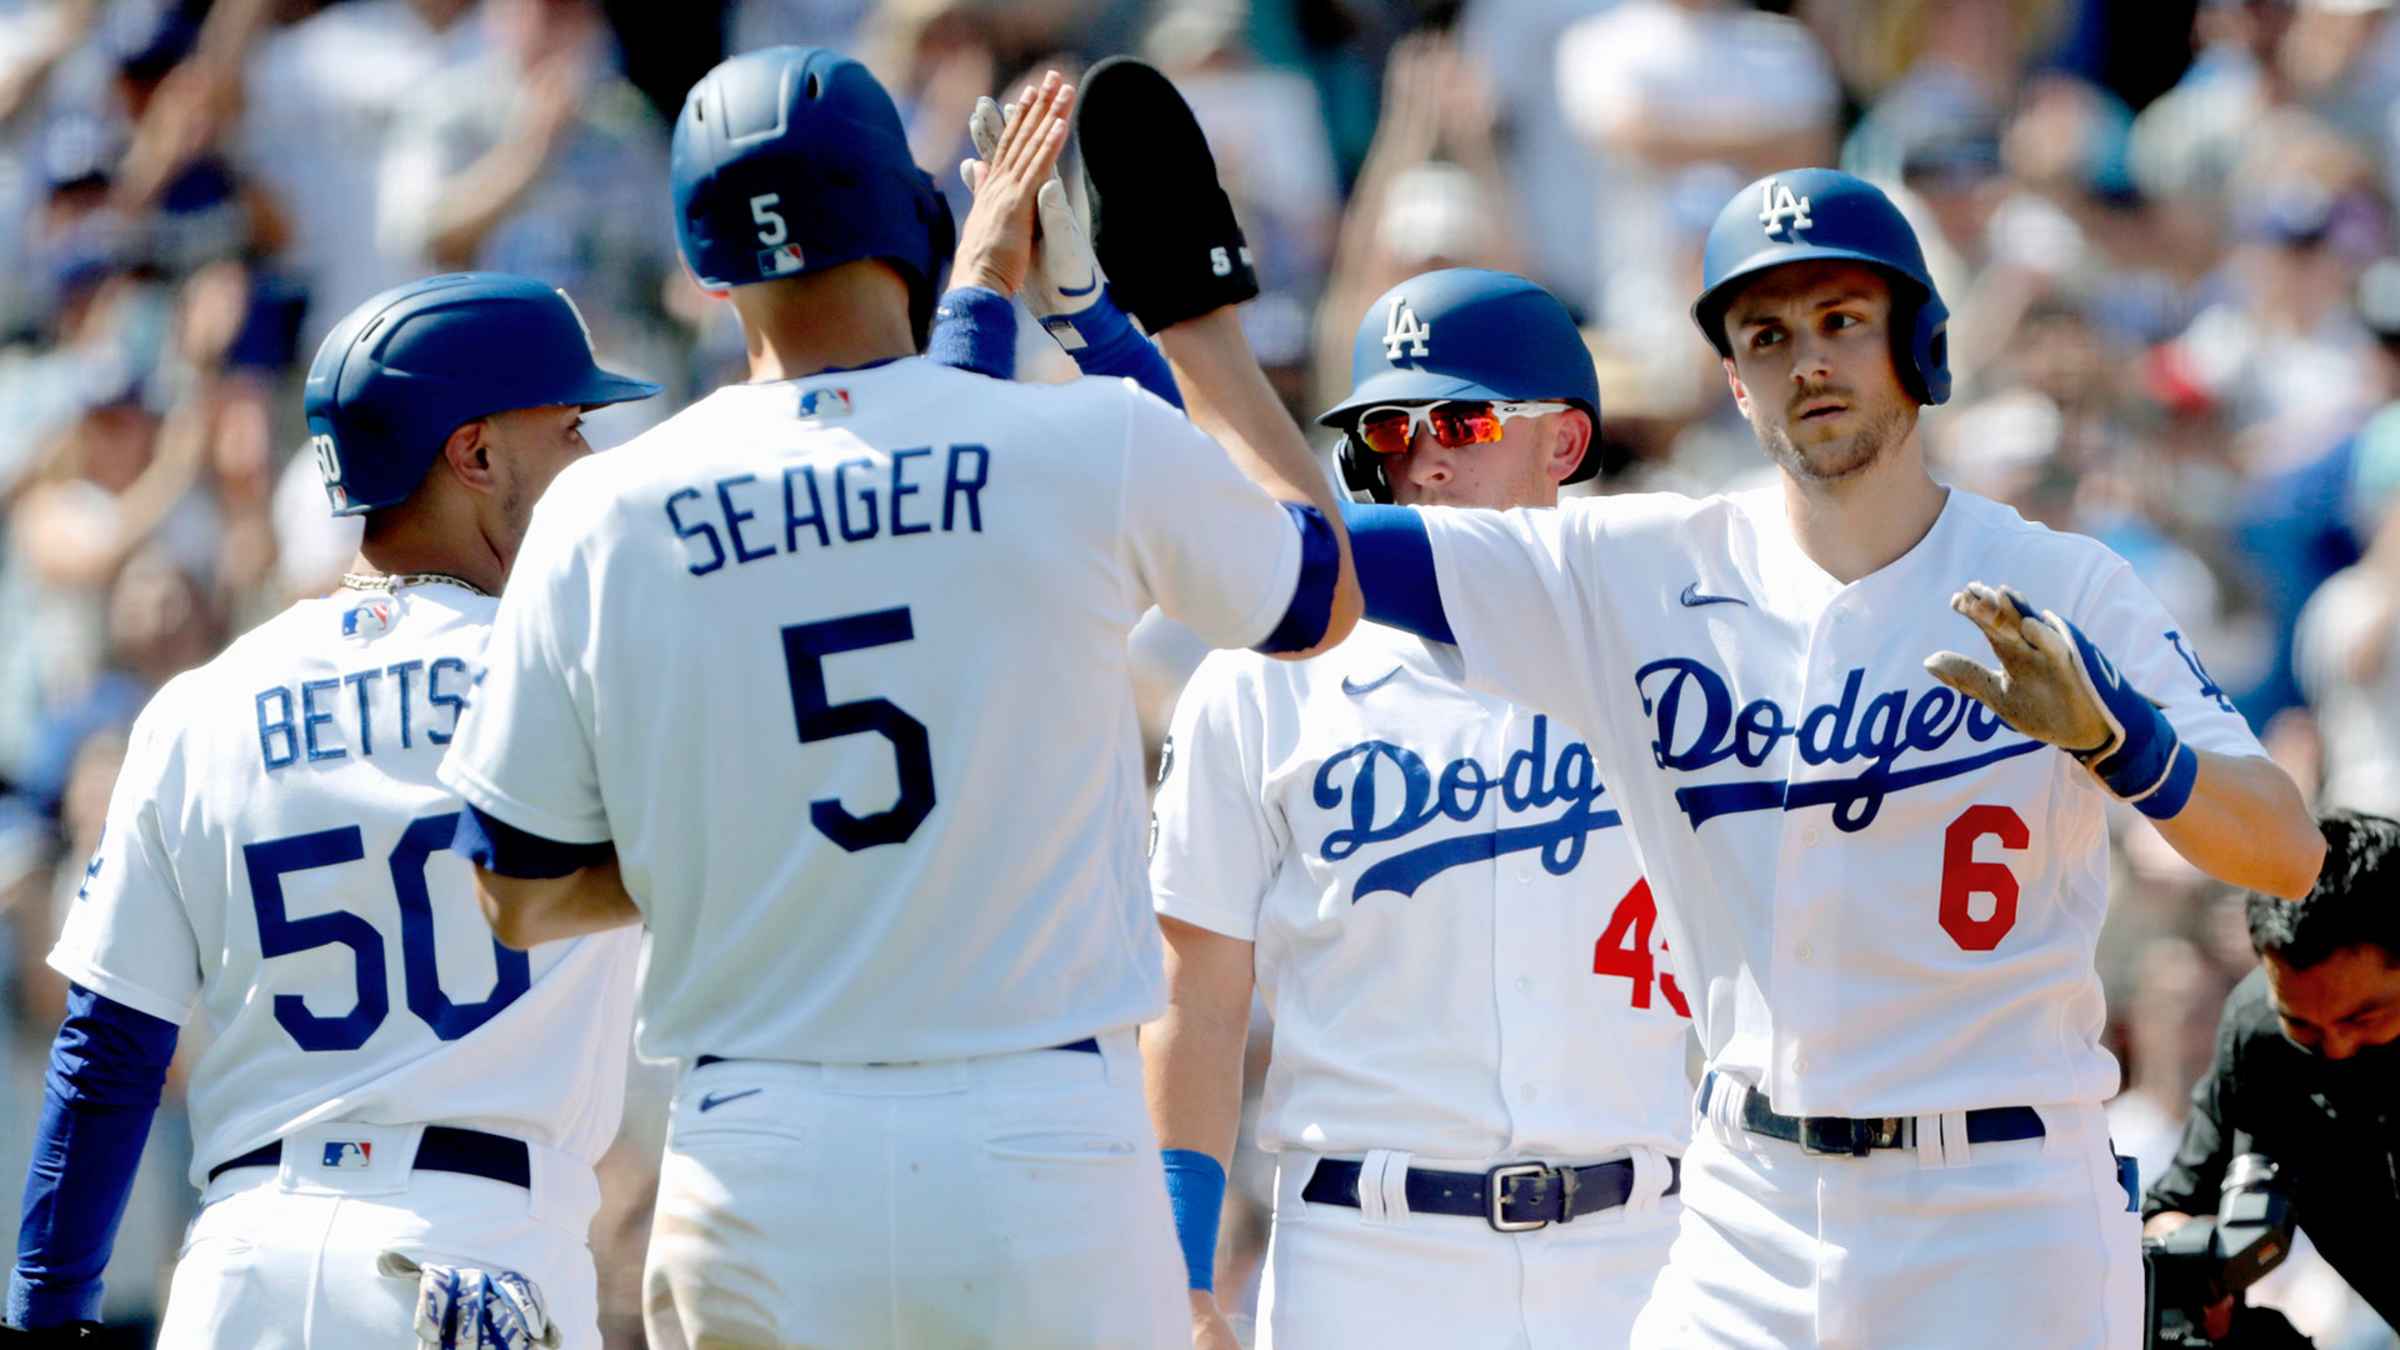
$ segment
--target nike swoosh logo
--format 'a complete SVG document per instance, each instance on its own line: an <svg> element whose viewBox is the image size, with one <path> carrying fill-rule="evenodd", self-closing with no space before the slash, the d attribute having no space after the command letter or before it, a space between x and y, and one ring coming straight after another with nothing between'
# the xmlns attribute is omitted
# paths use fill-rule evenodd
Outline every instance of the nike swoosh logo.
<svg viewBox="0 0 2400 1350"><path fill-rule="evenodd" d="M703 1114L731 1102L763 1092L763 1089L755 1088L735 1092L704 1094L698 1104L698 1111Z"/></svg>
<svg viewBox="0 0 2400 1350"><path fill-rule="evenodd" d="M1748 605L1748 601L1738 596L1708 594L1699 592L1696 581L1687 584L1678 597L1680 603L1686 607L1699 607L1714 604L1731 604Z"/></svg>
<svg viewBox="0 0 2400 1350"><path fill-rule="evenodd" d="M1353 697L1363 697L1388 682L1400 673L1401 667L1395 667L1390 671L1378 678L1363 684L1357 683L1345 675L1341 681L1341 687L1344 693Z"/></svg>
<svg viewBox="0 0 2400 1350"><path fill-rule="evenodd" d="M1089 285L1079 289L1060 286L1057 290L1058 294L1065 297L1078 297L1090 294L1097 290L1100 284L1097 275Z"/></svg>

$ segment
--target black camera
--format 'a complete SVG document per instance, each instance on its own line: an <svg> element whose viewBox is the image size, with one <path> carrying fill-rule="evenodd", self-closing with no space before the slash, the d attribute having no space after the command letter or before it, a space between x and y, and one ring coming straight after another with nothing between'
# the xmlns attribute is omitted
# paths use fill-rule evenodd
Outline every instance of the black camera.
<svg viewBox="0 0 2400 1350"><path fill-rule="evenodd" d="M2313 1344L2274 1310L2247 1307L2239 1298L2243 1291L2280 1265L2289 1254L2296 1231L2288 1190L2279 1182L2279 1164L2261 1154L2247 1153L2235 1157L2226 1170L2216 1216L2197 1216L2168 1235L2144 1239L2149 1346L2156 1350L2305 1350ZM2212 1338L2206 1310L2229 1299L2234 1303L2229 1329Z"/></svg>

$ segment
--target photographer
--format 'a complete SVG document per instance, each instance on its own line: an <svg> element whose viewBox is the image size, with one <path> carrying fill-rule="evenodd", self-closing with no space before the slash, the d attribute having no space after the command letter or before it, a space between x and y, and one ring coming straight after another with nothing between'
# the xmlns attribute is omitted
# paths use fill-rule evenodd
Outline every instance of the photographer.
<svg viewBox="0 0 2400 1350"><path fill-rule="evenodd" d="M2197 1086L2177 1158L2144 1198L2146 1233L2157 1238L2218 1211L2227 1170L2237 1153L2274 1159L2295 1220L2330 1265L2389 1323L2400 1327L2400 1289L2389 1277L2390 1236L2400 1224L2400 821L2342 810L2320 820L2329 849L2315 889L2297 903L2254 894L2247 922L2262 963L2228 997L2212 1065ZM2207 1312L2208 1334L2222 1340L2234 1316L2230 1295Z"/></svg>

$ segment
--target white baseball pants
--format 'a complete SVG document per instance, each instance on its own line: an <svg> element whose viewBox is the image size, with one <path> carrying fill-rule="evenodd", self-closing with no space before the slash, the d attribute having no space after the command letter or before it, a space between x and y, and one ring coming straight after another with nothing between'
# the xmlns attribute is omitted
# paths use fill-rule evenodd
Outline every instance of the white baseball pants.
<svg viewBox="0 0 2400 1350"><path fill-rule="evenodd" d="M1259 1350L1394 1350L1399 1347L1441 1347L1445 1350L1594 1350L1624 1346L1667 1256L1680 1208L1677 1197L1661 1195L1670 1174L1661 1154L1625 1206L1537 1230L1503 1233L1472 1217L1405 1212L1405 1195L1365 1194L1370 1209L1308 1203L1300 1197L1317 1159L1307 1155L1279 1155L1274 1220L1258 1314ZM1486 1171L1494 1161L1445 1161L1397 1156L1386 1165L1466 1172Z"/></svg>
<svg viewBox="0 0 2400 1350"><path fill-rule="evenodd" d="M600 1194L591 1168L568 1156L531 1145L532 1189L474 1176L410 1169L421 1127L374 1126L343 1122L301 1130L286 1138L280 1168L251 1167L229 1170L208 1184L175 1269L157 1343L158 1350L367 1350L413 1346L417 1281L380 1275L375 1266L380 1251L396 1248L416 1260L516 1270L537 1285L565 1350L599 1350L596 1275L586 1237ZM325 1166L326 1143L366 1142L365 1165Z"/></svg>
<svg viewBox="0 0 2400 1350"><path fill-rule="evenodd" d="M2136 1350L2143 1344L2140 1221L2119 1181L2102 1109L2095 1105L2037 1107L2047 1133L2038 1139L1967 1145L1962 1115L1918 1117L1918 1148L1876 1151L1864 1157L1808 1155L1796 1144L1756 1136L1738 1126L1739 1086L1714 1094L1684 1161L1684 1216L1654 1298L1634 1331L1636 1349L1823 1350L1935 1346L1948 1350Z"/></svg>
<svg viewBox="0 0 2400 1350"><path fill-rule="evenodd" d="M747 1060L710 1063L689 1073L674 1102L646 1271L646 1317L653 1346L948 1350L952 1347L1158 1348L1188 1345L1189 1311L1157 1145L1140 1094L1140 1063L1131 1031L1100 1037L1101 1053L1051 1049L967 1060L884 1065L830 1065Z"/></svg>

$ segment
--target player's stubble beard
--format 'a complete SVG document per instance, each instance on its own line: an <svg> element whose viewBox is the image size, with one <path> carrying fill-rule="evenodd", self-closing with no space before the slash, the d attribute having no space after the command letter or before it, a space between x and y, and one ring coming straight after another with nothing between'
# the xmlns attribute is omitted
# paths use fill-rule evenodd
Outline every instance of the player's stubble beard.
<svg viewBox="0 0 2400 1350"><path fill-rule="evenodd" d="M1785 418L1765 419L1754 415L1751 420L1760 444L1783 471L1804 483L1833 484L1860 476L1879 462L1888 449L1904 440L1912 428L1914 409L1906 405L1888 405L1878 410L1858 408L1854 392L1823 387L1803 391L1788 403L1786 411L1814 398L1849 396L1861 424L1849 436L1805 448L1796 443Z"/></svg>

